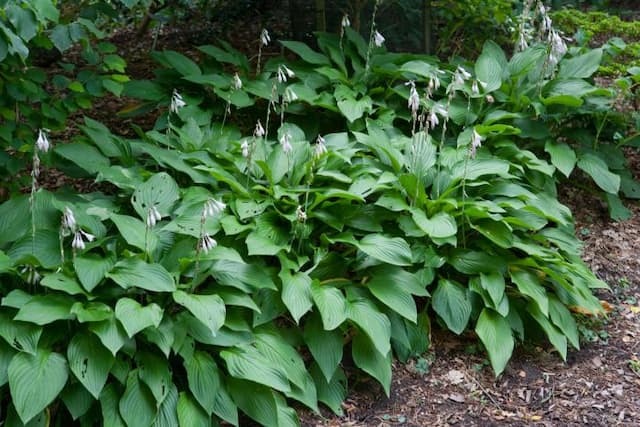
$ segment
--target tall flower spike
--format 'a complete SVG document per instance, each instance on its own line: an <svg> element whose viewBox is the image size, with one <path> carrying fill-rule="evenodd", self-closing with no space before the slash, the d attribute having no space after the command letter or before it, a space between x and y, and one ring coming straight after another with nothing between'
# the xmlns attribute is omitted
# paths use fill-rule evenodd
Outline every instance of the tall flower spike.
<svg viewBox="0 0 640 427"><path fill-rule="evenodd" d="M320 134L317 139L316 144L314 150L314 158L317 159L321 157L325 154L327 153L327 148L325 144L325 140Z"/></svg>
<svg viewBox="0 0 640 427"><path fill-rule="evenodd" d="M210 198L205 202L203 212L203 217L214 217L224 211L226 204L220 201Z"/></svg>
<svg viewBox="0 0 640 427"><path fill-rule="evenodd" d="M374 33L374 38L373 36L374 43L377 47L381 47L384 44L385 40L384 36L378 31L376 30Z"/></svg>
<svg viewBox="0 0 640 427"><path fill-rule="evenodd" d="M265 131L260 121L261 120L258 120L254 131L254 136L257 138L263 137L265 135Z"/></svg>
<svg viewBox="0 0 640 427"><path fill-rule="evenodd" d="M412 116L415 119L420 106L420 98L415 86L415 81L410 81L405 84L410 86L410 94L408 100L408 108L411 110Z"/></svg>
<svg viewBox="0 0 640 427"><path fill-rule="evenodd" d="M147 227L152 228L162 219L162 217L155 205L152 205L148 210L147 214L146 223Z"/></svg>
<svg viewBox="0 0 640 427"><path fill-rule="evenodd" d="M241 145L242 155L244 158L248 158L250 153L250 147L248 141L245 139L242 143Z"/></svg>
<svg viewBox="0 0 640 427"><path fill-rule="evenodd" d="M75 231L77 225L75 217L72 210L67 206L64 210L61 222L61 225L65 232L71 232Z"/></svg>
<svg viewBox="0 0 640 427"><path fill-rule="evenodd" d="M351 23L348 15L346 14L344 15L343 16L341 22L341 28L351 27Z"/></svg>
<svg viewBox="0 0 640 427"><path fill-rule="evenodd" d="M476 154L477 148L481 147L481 138L480 136L477 132L475 128L474 128L472 132L471 143L471 149L470 153L472 158L475 158Z"/></svg>
<svg viewBox="0 0 640 427"><path fill-rule="evenodd" d="M172 95L170 107L170 111L177 114L180 109L185 106L186 106L186 103L176 89L174 89Z"/></svg>
<svg viewBox="0 0 640 427"><path fill-rule="evenodd" d="M291 136L288 131L285 131L282 136L280 140L280 143L284 152L287 154L291 152L293 148L290 141L291 137Z"/></svg>
<svg viewBox="0 0 640 427"><path fill-rule="evenodd" d="M269 34L267 30L263 28L260 34L260 41L262 46L266 46L270 43L271 39Z"/></svg>
<svg viewBox="0 0 640 427"><path fill-rule="evenodd" d="M205 254L217 246L217 244L216 240L211 237L208 233L204 233L201 238L199 242L199 245L201 249L205 252Z"/></svg>
<svg viewBox="0 0 640 427"><path fill-rule="evenodd" d="M233 86L235 90L239 90L241 89L243 85L242 81L239 76L237 72L234 74L233 81Z"/></svg>
<svg viewBox="0 0 640 427"><path fill-rule="evenodd" d="M45 153L49 151L51 145L49 141L45 131L41 128L38 133L38 137L36 141L36 146L38 150Z"/></svg>

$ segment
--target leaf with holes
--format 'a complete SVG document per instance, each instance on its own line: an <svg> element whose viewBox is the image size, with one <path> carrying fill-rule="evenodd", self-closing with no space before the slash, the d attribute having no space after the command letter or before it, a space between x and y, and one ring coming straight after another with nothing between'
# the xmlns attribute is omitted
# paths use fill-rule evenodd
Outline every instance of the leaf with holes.
<svg viewBox="0 0 640 427"><path fill-rule="evenodd" d="M174 204L180 198L179 188L175 181L171 176L166 173L162 172L154 175L137 188L132 195L132 204L137 213L143 221L146 221L150 209L155 208L163 217L169 215Z"/></svg>
<svg viewBox="0 0 640 427"><path fill-rule="evenodd" d="M106 383L109 373L115 361L114 357L100 342L97 337L83 333L79 333L72 338L68 346L67 353L67 358L69 362L69 367L79 381L97 400L103 388Z"/></svg>

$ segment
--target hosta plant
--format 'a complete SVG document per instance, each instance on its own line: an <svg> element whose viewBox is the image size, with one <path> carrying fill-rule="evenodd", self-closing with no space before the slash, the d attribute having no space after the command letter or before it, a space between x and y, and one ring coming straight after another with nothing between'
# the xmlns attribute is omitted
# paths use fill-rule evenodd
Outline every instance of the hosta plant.
<svg viewBox="0 0 640 427"><path fill-rule="evenodd" d="M248 61L229 48L202 47L211 60L201 65L172 51L156 54L166 68L158 71L158 81L137 82L126 89L165 109L155 128L132 140L117 137L88 117L82 138L54 149L61 166L73 164L106 185L110 191L86 194L53 193L40 189L31 197L18 195L0 206L0 290L0 382L9 426L41 420L135 426L239 424L245 415L266 426L298 425L293 401L317 411L319 401L340 415L347 390L347 375L355 367L374 377L389 395L392 357L406 360L427 350L432 322L459 334L472 328L485 347L495 374L502 373L517 342L547 339L564 360L569 347L579 348L578 330L570 310L597 315L603 310L590 289L604 286L582 262L570 211L556 199L554 165L525 147L538 126L549 126L538 108L569 110L597 90L578 75L562 81L543 71L544 54L536 46L509 59L491 43L473 66L441 64L417 55L393 54L371 47L347 27L344 37L320 35L321 53L295 42L284 42L300 61L271 60L257 77L251 74ZM540 86L518 85L537 72Z"/></svg>

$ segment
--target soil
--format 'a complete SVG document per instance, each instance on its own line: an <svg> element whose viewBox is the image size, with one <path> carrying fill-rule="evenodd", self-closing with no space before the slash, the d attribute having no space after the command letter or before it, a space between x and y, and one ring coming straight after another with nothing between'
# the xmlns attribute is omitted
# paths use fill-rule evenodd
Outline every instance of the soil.
<svg viewBox="0 0 640 427"><path fill-rule="evenodd" d="M375 381L358 374L350 375L350 393L343 405L344 415L339 417L324 408L319 415L299 407L299 415L303 426L496 426L500 425L527 426L581 425L598 426L640 426L640 235L640 206L628 203L634 216L625 222L610 222L606 207L599 199L571 186L561 188L561 198L573 211L576 221L576 233L584 242L583 258L598 276L610 285L611 290L599 292L599 297L610 311L608 317L598 319L585 316L581 320L583 342L579 351L570 350L566 362L550 348L534 346L518 347L505 372L496 379L472 331L458 337L433 325L431 351L405 364L394 362L391 392L389 399ZM223 26L207 26L205 40L202 36L203 27L192 26L164 28L157 34L156 47L195 54L194 46L213 42L216 37L226 38L236 45L255 46L261 26L251 24L238 32L236 27L232 36ZM156 64L148 56L154 38L152 32L140 38L133 29L118 31L112 38L129 65L128 72L133 78L149 78ZM115 132L128 136L133 136L129 121L118 118L116 113L132 100L109 97L98 101L93 110L83 113L106 124ZM632 152L634 177L640 176L637 152ZM154 121L148 118L136 123L148 129Z"/></svg>

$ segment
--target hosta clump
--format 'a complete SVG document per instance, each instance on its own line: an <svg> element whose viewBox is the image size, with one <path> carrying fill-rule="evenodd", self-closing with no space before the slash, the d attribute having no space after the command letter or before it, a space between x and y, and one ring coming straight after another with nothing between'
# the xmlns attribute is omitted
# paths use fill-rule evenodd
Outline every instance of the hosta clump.
<svg viewBox="0 0 640 427"><path fill-rule="evenodd" d="M571 214L555 197L554 166L522 147L524 129L516 122L533 114L523 104L515 113L502 110L511 75L522 68L523 56L469 68L432 63L423 57L389 54L373 49L366 73L367 45L347 28L342 48L337 36L320 38L325 55L300 44L286 43L305 61L286 65L297 78L278 82L279 62L266 64L264 72L233 87L233 74L203 72L196 63L179 61L178 73L191 73L183 80L211 85L225 106L244 109L240 128L230 113L208 108L207 92L195 97L187 86L176 89L184 104L138 140L123 140L88 118L84 137L64 147L64 158L120 189L119 194L53 194L41 189L33 195L35 238L31 234L29 197L16 197L0 206L0 267L4 272L0 316L0 380L12 399L5 402L11 420L26 422L42 416L91 423L96 419L128 425L206 425L223 420L237 426L241 412L266 426L298 425L292 401L316 410L320 401L338 414L347 392L346 351L356 367L376 378L389 395L393 354L403 361L428 349L431 322L435 320L458 335L472 327L486 348L496 375L503 371L516 342L546 336L564 359L569 345L579 348L578 332L570 308L595 314L602 311L590 288L603 286L579 258L580 246L573 233ZM69 238L60 238L60 221L72 210L76 229L96 237L71 251ZM176 80L162 96L166 102L173 96ZM280 102L288 88L299 97ZM144 82L141 86L163 89L162 82ZM407 103L414 87L421 99ZM241 65L237 55L219 55ZM175 54L163 53L165 60L176 59Z"/></svg>

